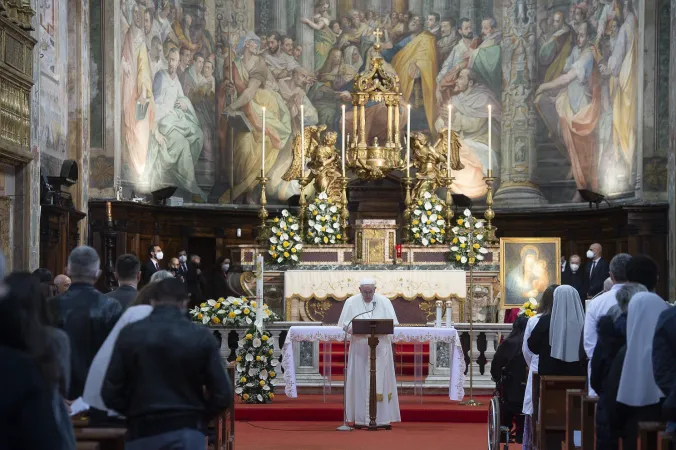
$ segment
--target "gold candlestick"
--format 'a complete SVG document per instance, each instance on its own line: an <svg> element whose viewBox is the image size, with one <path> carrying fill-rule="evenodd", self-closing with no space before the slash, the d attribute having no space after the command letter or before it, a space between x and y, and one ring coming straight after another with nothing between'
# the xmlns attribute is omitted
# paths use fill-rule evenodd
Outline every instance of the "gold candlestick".
<svg viewBox="0 0 676 450"><path fill-rule="evenodd" d="M340 180L342 188L341 203L342 208L340 216L341 220L342 240L344 243L348 243L348 223L349 216L347 194L347 189L349 178L347 177L341 177Z"/></svg>
<svg viewBox="0 0 676 450"><path fill-rule="evenodd" d="M259 226L259 230L258 239L262 245L267 246L267 242L268 237L266 221L268 216L268 213L265 207L267 203L266 196L266 184L270 178L264 176L263 172L261 170L261 175L258 177L256 179L261 187L260 209L258 216L261 220L261 225Z"/></svg>
<svg viewBox="0 0 676 450"><path fill-rule="evenodd" d="M410 235L410 219L413 211L412 204L411 192L412 178L407 176L402 178L401 180L405 186L406 194L405 199L404 222L405 223L404 230L404 242L411 242Z"/></svg>
<svg viewBox="0 0 676 450"><path fill-rule="evenodd" d="M301 187L300 191L299 206L299 223L300 231L303 241L306 235L304 226L305 220L306 207L306 203L304 191L305 187L309 184L310 180L309 178L302 175L298 180Z"/></svg>
<svg viewBox="0 0 676 450"><path fill-rule="evenodd" d="M493 198L492 187L495 181L495 177L493 177L492 170L488 169L487 175L484 179L487 186L486 202L487 206L484 216L487 221L487 241L490 243L494 243L496 239L495 233L496 229L492 225L492 221L495 217L495 213L492 208L493 202Z"/></svg>
<svg viewBox="0 0 676 450"><path fill-rule="evenodd" d="M469 400L460 403L461 405L468 406L480 406L483 404L473 399L473 380L474 358L474 349L473 308L473 300L474 288L473 271L476 260L476 254L473 247L475 236L475 230L471 229L467 234L469 246L468 256L469 272L469 289L468 293L469 315L469 323L470 327L469 332L470 341L469 346L469 375L470 379L469 390Z"/></svg>
<svg viewBox="0 0 676 450"><path fill-rule="evenodd" d="M444 184L447 188L446 193L446 218L446 233L449 234L454 225L453 224L454 213L453 210L453 200L451 187L455 178L451 176L449 177L444 177L443 180Z"/></svg>

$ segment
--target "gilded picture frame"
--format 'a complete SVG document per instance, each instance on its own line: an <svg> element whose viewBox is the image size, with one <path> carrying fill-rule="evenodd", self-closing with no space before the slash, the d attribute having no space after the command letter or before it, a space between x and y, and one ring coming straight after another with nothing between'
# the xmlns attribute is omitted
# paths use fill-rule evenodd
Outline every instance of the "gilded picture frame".
<svg viewBox="0 0 676 450"><path fill-rule="evenodd" d="M552 284L560 284L561 280L560 260L561 250L561 238L500 238L500 280L501 290L500 307L504 309L517 308L529 299L534 298L539 301L545 289Z"/></svg>

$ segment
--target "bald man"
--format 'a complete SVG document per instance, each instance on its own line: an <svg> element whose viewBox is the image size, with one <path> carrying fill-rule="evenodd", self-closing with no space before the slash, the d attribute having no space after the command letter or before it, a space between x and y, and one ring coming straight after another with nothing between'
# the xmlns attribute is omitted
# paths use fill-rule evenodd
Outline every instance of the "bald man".
<svg viewBox="0 0 676 450"><path fill-rule="evenodd" d="M594 243L589 248L586 254L588 261L585 268L586 298L590 299L603 291L603 285L609 274L609 265L607 261L602 258L602 246L598 243Z"/></svg>
<svg viewBox="0 0 676 450"><path fill-rule="evenodd" d="M54 280L54 284L57 290L57 295L61 294L65 292L70 288L71 284L71 279L67 276L63 274L59 274Z"/></svg>

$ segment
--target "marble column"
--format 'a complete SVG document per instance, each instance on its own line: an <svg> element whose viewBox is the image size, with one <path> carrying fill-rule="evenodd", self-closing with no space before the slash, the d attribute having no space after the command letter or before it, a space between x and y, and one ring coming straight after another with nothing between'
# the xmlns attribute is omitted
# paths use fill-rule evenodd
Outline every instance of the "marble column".
<svg viewBox="0 0 676 450"><path fill-rule="evenodd" d="M669 242L668 257L670 266L669 269L669 298L673 300L676 295L676 214L673 212L676 207L676 86L673 82L676 78L676 25L676 0L671 0L671 26L669 70L669 122L670 126L668 156L668 177L667 192L670 210L669 217Z"/></svg>
<svg viewBox="0 0 676 450"><path fill-rule="evenodd" d="M277 0L269 2L269 6L271 14L270 32L275 31L285 34L288 32L288 6L286 0ZM306 17L311 18L312 14L308 15L301 15L301 17Z"/></svg>
<svg viewBox="0 0 676 450"><path fill-rule="evenodd" d="M303 50L301 56L301 64L304 68L314 74L314 30L306 25L296 27L296 43L302 45ZM310 1L301 1L299 5L299 17L312 18L314 13L314 2Z"/></svg>
<svg viewBox="0 0 676 450"><path fill-rule="evenodd" d="M23 261L23 265L19 266L20 262L14 257L15 267L21 267L30 271L37 269L40 264L40 173L41 165L39 143L40 79L40 53L36 48L33 52L33 86L31 94L31 142L30 147L33 154L33 159L24 170L28 179L28 201L23 203L29 211L24 211L25 217L28 217L27 229L29 238L27 261ZM39 18L36 14L33 18L33 28L32 35L39 43ZM30 6L34 11L38 11L38 0L30 0Z"/></svg>
<svg viewBox="0 0 676 450"><path fill-rule="evenodd" d="M536 0L525 0L525 12L522 8L517 11L517 1L503 9L503 24L502 59L503 81L502 103L500 185L494 197L495 207L530 206L541 205L547 203L539 188L532 180L536 165L536 152L534 138L536 127L536 114L532 99L536 81ZM519 152L513 151L518 143Z"/></svg>

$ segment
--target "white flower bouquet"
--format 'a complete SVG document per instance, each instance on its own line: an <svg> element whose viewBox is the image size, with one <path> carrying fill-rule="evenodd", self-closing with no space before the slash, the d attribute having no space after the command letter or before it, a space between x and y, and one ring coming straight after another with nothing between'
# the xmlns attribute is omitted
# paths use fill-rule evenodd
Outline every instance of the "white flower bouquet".
<svg viewBox="0 0 676 450"><path fill-rule="evenodd" d="M334 203L325 192L321 192L315 198L311 204L307 207L307 224L306 243L316 245L333 245L339 243L342 239L342 231L340 223L340 215L341 211L340 206Z"/></svg>
<svg viewBox="0 0 676 450"><path fill-rule="evenodd" d="M208 325L223 325L235 327L249 327L255 322L257 311L256 312L257 303L255 300L249 301L246 297L238 298L234 297L222 298L215 300L211 299L190 310L189 313L193 321ZM264 303L263 307L264 321L274 321L280 319L278 315L273 312Z"/></svg>
<svg viewBox="0 0 676 450"><path fill-rule="evenodd" d="M411 241L415 244L426 246L444 243L446 233L445 226L445 215L446 207L445 203L434 194L426 191L416 203L411 218L410 227Z"/></svg>
<svg viewBox="0 0 676 450"><path fill-rule="evenodd" d="M236 354L236 375L235 392L245 403L270 403L274 397L274 387L276 383L276 368L280 363L274 356L271 334L266 331L260 332L256 327L252 327L238 343L238 348Z"/></svg>
<svg viewBox="0 0 676 450"><path fill-rule="evenodd" d="M469 209L465 209L462 217L456 219L456 225L451 229L452 235L450 246L450 257L451 261L458 262L463 265L473 265L478 261L484 260L488 250L484 247L485 237L484 222L475 218Z"/></svg>
<svg viewBox="0 0 676 450"><path fill-rule="evenodd" d="M283 210L281 219L276 217L273 221L274 224L271 229L271 235L269 239L269 247L268 251L274 263L283 264L295 264L299 262L299 258L303 247L300 226L297 219L286 210Z"/></svg>

